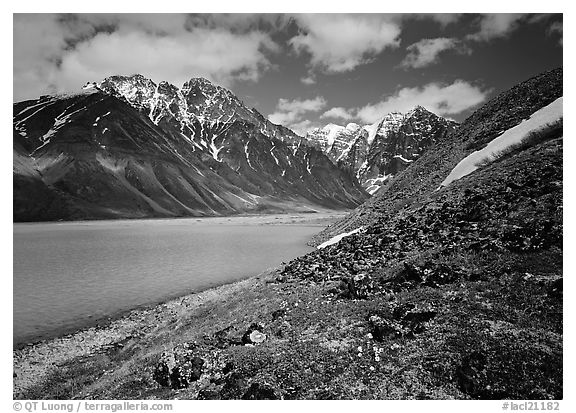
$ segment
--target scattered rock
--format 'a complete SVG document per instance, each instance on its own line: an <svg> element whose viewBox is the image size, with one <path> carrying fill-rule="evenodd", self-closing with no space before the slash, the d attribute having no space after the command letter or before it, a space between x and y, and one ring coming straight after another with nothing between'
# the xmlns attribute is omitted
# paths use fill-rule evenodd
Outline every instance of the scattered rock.
<svg viewBox="0 0 576 413"><path fill-rule="evenodd" d="M474 351L463 358L456 370L456 376L459 387L461 391L475 398L480 397L485 394L486 388L488 386L486 364L487 366L487 356L483 353L479 351Z"/></svg>
<svg viewBox="0 0 576 413"><path fill-rule="evenodd" d="M203 372L204 360L201 358L193 355L184 349L175 348L172 352L167 352L163 353L160 360L154 370L152 377L157 383L164 387L170 387L174 389L188 388L190 383L199 380Z"/></svg>
<svg viewBox="0 0 576 413"><path fill-rule="evenodd" d="M550 283L547 293L548 297L556 299L562 298L563 294L563 278L560 278Z"/></svg>
<svg viewBox="0 0 576 413"><path fill-rule="evenodd" d="M212 344L216 347L222 349L235 345L242 345L243 343L242 339L234 326L229 326L225 328L216 332L213 336L213 340Z"/></svg>
<svg viewBox="0 0 576 413"><path fill-rule="evenodd" d="M170 387L170 378L171 370L166 361L162 360L157 364L153 373L153 380L159 384L164 387Z"/></svg>
<svg viewBox="0 0 576 413"><path fill-rule="evenodd" d="M342 298L357 299L367 299L371 295L377 291L377 287L375 281L371 277L366 274L361 273L346 279L342 280L341 285L341 291L340 295Z"/></svg>
<svg viewBox="0 0 576 413"><path fill-rule="evenodd" d="M390 337L394 338L401 337L403 333L401 326L380 316L376 315L369 316L369 320L371 327L371 333L374 339L375 340L381 342Z"/></svg>
<svg viewBox="0 0 576 413"><path fill-rule="evenodd" d="M220 397L225 400L239 399L245 394L247 385L246 381L242 375L236 372L232 372L225 380L225 382L220 392Z"/></svg>
<svg viewBox="0 0 576 413"><path fill-rule="evenodd" d="M270 385L266 384L261 384L256 382L252 384L248 390L242 397L242 399L247 400L276 400L280 399L275 390Z"/></svg>
<svg viewBox="0 0 576 413"><path fill-rule="evenodd" d="M208 387L210 388L206 388L202 389L198 392L197 399L200 400L220 400L221 398L220 393L217 389Z"/></svg>
<svg viewBox="0 0 576 413"><path fill-rule="evenodd" d="M273 311L272 314L271 313L273 321L275 321L280 318L284 317L286 314L286 310L284 309L280 309Z"/></svg>

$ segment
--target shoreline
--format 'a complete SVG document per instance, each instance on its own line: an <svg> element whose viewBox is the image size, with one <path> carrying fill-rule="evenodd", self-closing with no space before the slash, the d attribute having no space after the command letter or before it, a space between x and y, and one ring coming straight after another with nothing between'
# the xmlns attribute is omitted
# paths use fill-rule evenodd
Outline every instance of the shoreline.
<svg viewBox="0 0 576 413"><path fill-rule="evenodd" d="M314 215L314 214L323 215L333 214L343 216L354 210L354 208L333 210L331 209L318 207L318 209L299 210L291 211L275 211L256 213L244 213L225 215L190 216L156 217L129 217L107 218L103 219L99 218L87 218L76 220L31 221L12 221L13 225L55 224L70 224L75 223L79 224L108 223L144 221L163 221L186 220L202 221L203 220L218 219L222 220L238 218L260 218L279 216Z"/></svg>
<svg viewBox="0 0 576 413"><path fill-rule="evenodd" d="M161 328L164 323L168 322L175 316L195 310L204 305L214 301L226 301L228 297L253 286L277 273L283 266L278 266L242 280L224 284L173 298L152 305L126 311L113 317L108 317L104 324L87 326L69 333L26 344L18 348L13 348L13 397L18 399L18 394L45 381L54 370L71 363L80 358L89 357L122 348L126 341L143 339L156 328Z"/></svg>
<svg viewBox="0 0 576 413"><path fill-rule="evenodd" d="M145 312L150 311L157 307L169 304L173 301L183 300L191 296L204 293L208 291L236 283L259 277L262 274L281 268L283 266L279 266L272 269L268 269L256 275L251 275L246 278L238 280L201 288L195 291L191 291L166 297L158 301L140 305L133 308L122 310L112 314L96 318L90 317L78 327L62 327L56 330L52 333L47 333L41 336L35 336L17 344L13 342L13 351L21 350L27 347L31 347L57 339L69 337L88 329L104 329L111 325L113 322L128 316L133 312Z"/></svg>
<svg viewBox="0 0 576 413"><path fill-rule="evenodd" d="M145 310L155 306L161 305L169 301L235 282L222 281L198 288L193 288L168 295L155 300L132 307L120 310L107 314L94 317L88 316L74 325L57 327L49 332L28 335L12 341L13 350L18 350L28 346L44 342L56 338L73 334L81 330L92 327L104 326L130 312L134 310ZM183 218L193 225L197 223L201 225L208 223L212 225L254 225L258 226L279 225L318 227L320 231L347 214L346 211L326 211L321 213L309 214L290 213L281 214L250 215L227 217L187 218ZM72 225L92 225L100 223L108 224L112 223L125 224L129 225L136 222L136 220L114 221L76 221L32 223L12 223L18 226L31 224L50 225L54 224L58 227ZM177 225L180 218L174 218L165 219L147 219L148 223L156 220L158 224ZM257 276L273 267L261 269L246 275L242 280ZM310 245L315 235L304 243L309 247L314 248ZM229 220L235 220L231 224Z"/></svg>
<svg viewBox="0 0 576 413"><path fill-rule="evenodd" d="M62 328L40 337L36 337L17 344L13 344L13 386L14 398L22 392L43 382L61 366L71 363L76 359L90 357L120 348L125 342L133 339L137 341L145 336L154 337L151 331L170 321L175 313L182 315L209 303L225 302L232 295L248 290L259 283L274 276L284 266L280 264L236 281L219 284L165 298L156 302L146 304L105 316L85 321L80 327ZM312 214L286 214L262 216L254 225L307 225L316 226L321 230L342 217L346 213L339 211L320 215Z"/></svg>

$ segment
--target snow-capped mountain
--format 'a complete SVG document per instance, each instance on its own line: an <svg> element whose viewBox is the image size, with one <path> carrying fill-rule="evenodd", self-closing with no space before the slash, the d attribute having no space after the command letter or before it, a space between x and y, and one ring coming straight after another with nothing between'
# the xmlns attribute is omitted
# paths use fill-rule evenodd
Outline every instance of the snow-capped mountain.
<svg viewBox="0 0 576 413"><path fill-rule="evenodd" d="M405 114L394 112L387 114L379 121L371 125L359 126L353 123L343 127L338 125L330 124L323 128L314 129L307 134L306 139L314 145L324 151L334 163L356 177L363 186L369 193L374 194L387 179L404 169L420 156L429 147L440 140L457 126L455 122L439 117L421 106L417 107Z"/></svg>
<svg viewBox="0 0 576 413"><path fill-rule="evenodd" d="M132 106L146 113L151 120L155 123L175 121L179 123L182 133L191 133L196 137L195 142L200 142L206 137L200 136L205 133L204 129L195 130L198 125L198 121L203 124L229 124L234 121L241 120L247 121L258 126L263 134L286 142L293 146L297 146L302 138L289 129L272 123L255 109L249 109L229 90L213 83L203 78L193 78L186 82L181 89L167 82L163 81L158 84L140 74L129 76L110 76L94 86L104 91L126 100Z"/></svg>
<svg viewBox="0 0 576 413"><path fill-rule="evenodd" d="M349 144L356 136L360 129L360 126L354 123L350 123L345 127L331 123L322 128L316 128L308 132L306 137L311 144L325 152L334 162L338 157L346 148Z"/></svg>
<svg viewBox="0 0 576 413"><path fill-rule="evenodd" d="M246 108L231 92L204 79L191 79L180 89L165 82L157 83L137 74L129 77L115 76L98 83L87 84L82 94L50 96L14 104L14 220L90 219L124 217L223 215L249 211L309 210L314 207L347 208L356 206L366 198L366 194L354 179L334 165L320 150L304 145L305 141L286 128L271 123L255 110Z"/></svg>

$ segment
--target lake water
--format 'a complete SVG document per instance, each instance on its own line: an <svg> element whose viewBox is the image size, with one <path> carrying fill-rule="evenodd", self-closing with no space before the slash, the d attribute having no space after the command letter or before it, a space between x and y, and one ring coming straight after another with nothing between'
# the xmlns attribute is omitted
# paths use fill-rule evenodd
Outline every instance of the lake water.
<svg viewBox="0 0 576 413"><path fill-rule="evenodd" d="M303 222L286 225L264 225L261 218L236 217L224 218L118 221L18 224L13 225L14 259L14 316L13 343L17 344L49 336L86 325L92 320L117 314L123 311L252 276L313 249L305 244L321 227ZM265 222L274 222L271 216Z"/></svg>

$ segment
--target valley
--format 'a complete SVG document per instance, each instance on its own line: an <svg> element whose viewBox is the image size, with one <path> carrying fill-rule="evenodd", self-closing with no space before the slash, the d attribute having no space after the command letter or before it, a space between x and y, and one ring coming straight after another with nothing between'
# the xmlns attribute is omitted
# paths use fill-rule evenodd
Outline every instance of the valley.
<svg viewBox="0 0 576 413"><path fill-rule="evenodd" d="M317 234L311 242L319 248L250 279L176 299L152 308L133 311L107 324L84 329L73 334L15 350L15 398L148 399L370 399L559 400L566 396L563 387L563 69L559 68L534 76L492 98L448 134L383 183L370 199ZM520 129L524 135L514 137L516 143L477 164L471 172L449 181L445 179L471 154L493 146ZM545 112L554 124L534 122Z"/></svg>

